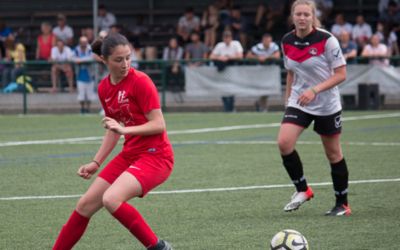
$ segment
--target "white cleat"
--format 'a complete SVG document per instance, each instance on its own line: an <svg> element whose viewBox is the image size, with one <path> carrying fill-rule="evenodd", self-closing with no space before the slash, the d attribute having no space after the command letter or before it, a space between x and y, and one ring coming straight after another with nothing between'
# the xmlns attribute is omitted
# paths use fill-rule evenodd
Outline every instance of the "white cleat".
<svg viewBox="0 0 400 250"><path fill-rule="evenodd" d="M298 209L303 203L309 200L314 197L314 195L312 190L309 186L306 192L296 192L292 195L291 200L284 208L284 211L287 212L293 211Z"/></svg>

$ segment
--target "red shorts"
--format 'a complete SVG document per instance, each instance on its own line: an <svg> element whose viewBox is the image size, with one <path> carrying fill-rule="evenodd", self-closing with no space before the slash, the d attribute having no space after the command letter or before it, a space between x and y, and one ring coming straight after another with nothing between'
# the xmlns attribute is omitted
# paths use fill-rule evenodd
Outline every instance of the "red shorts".
<svg viewBox="0 0 400 250"><path fill-rule="evenodd" d="M144 153L135 157L128 157L124 156L120 153L111 161L106 165L104 169L100 172L98 176L102 178L111 184L125 171L131 173L138 180L141 185L142 189L142 195L139 197L144 197L148 192L167 180L172 171L173 167L174 160L172 155L165 156L158 154Z"/></svg>

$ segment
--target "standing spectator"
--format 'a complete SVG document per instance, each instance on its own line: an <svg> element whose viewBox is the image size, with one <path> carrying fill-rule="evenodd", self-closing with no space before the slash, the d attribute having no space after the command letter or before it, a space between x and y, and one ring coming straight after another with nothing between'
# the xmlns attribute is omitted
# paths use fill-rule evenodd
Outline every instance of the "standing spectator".
<svg viewBox="0 0 400 250"><path fill-rule="evenodd" d="M58 39L63 41L65 45L70 46L72 46L73 42L74 33L72 28L66 24L66 16L62 14L58 14L57 17L57 26L53 28L53 33L56 37Z"/></svg>
<svg viewBox="0 0 400 250"><path fill-rule="evenodd" d="M231 11L231 13L229 23L229 27L232 32L234 40L238 40L244 48L246 48L247 42L247 33L249 32L247 19L242 15L240 6L234 6Z"/></svg>
<svg viewBox="0 0 400 250"><path fill-rule="evenodd" d="M55 44L56 38L54 34L52 32L52 28L49 22L43 22L41 25L41 33L38 37L37 39L36 60L49 60L51 55L51 50L52 48Z"/></svg>
<svg viewBox="0 0 400 250"><path fill-rule="evenodd" d="M207 59L209 50L207 46L200 40L200 36L198 32L193 32L191 35L191 41L190 43L186 45L185 52L185 58L186 60L197 59ZM198 66L202 64L202 62L197 61L195 62L188 63L190 67L191 66Z"/></svg>
<svg viewBox="0 0 400 250"><path fill-rule="evenodd" d="M53 63L51 69L52 88L51 92L57 92L57 85L59 81L59 75L62 71L64 73L67 79L69 87L69 92L74 92L73 83L73 71L72 67L70 63L72 59L73 55L73 51L69 47L65 45L63 40L58 39L55 46L51 49L51 62Z"/></svg>
<svg viewBox="0 0 400 250"><path fill-rule="evenodd" d="M263 63L269 59L279 59L280 57L280 53L279 46L274 42L272 37L269 33L265 33L262 38L261 42L253 46L249 52L247 53L246 58L255 59L256 59L260 62ZM257 102L256 103L256 110L266 112L267 110L267 106L268 96L261 96Z"/></svg>
<svg viewBox="0 0 400 250"><path fill-rule="evenodd" d="M243 48L239 41L233 40L232 31L226 30L223 34L223 41L218 43L212 51L209 59L214 60L216 65L218 72L222 72L226 66L231 64L238 60L243 58ZM234 103L235 99L233 95L223 96L222 99L224 107L224 112L230 112L234 111Z"/></svg>
<svg viewBox="0 0 400 250"><path fill-rule="evenodd" d="M207 47L212 48L215 46L217 39L217 33L219 25L219 18L218 9L215 5L211 4L206 8L208 9L203 12L202 20L201 21L201 25L204 32L204 42Z"/></svg>
<svg viewBox="0 0 400 250"><path fill-rule="evenodd" d="M335 22L331 28L331 33L337 37L344 31L349 32L347 33L352 34L352 30L353 28L351 24L347 22L346 21L343 14L342 13L338 13L335 18Z"/></svg>
<svg viewBox="0 0 400 250"><path fill-rule="evenodd" d="M2 84L4 88L8 83L12 82L16 82L17 77L22 74L23 70L23 64L26 60L26 51L25 47L22 43L18 42L13 34L9 34L5 41L5 61L12 64L5 65L2 74Z"/></svg>
<svg viewBox="0 0 400 250"><path fill-rule="evenodd" d="M183 79L182 68L179 61L183 59L184 51L182 47L178 43L178 39L175 37L170 38L168 46L164 48L162 60L168 61L167 74L167 83L168 87L175 91L179 92L183 87Z"/></svg>
<svg viewBox="0 0 400 250"><path fill-rule="evenodd" d="M372 31L371 26L367 23L365 21L364 16L360 14L361 15L357 15L356 19L356 23L353 27L352 34L352 38L357 44L360 48L362 48L367 44L369 40L372 35Z"/></svg>
<svg viewBox="0 0 400 250"><path fill-rule="evenodd" d="M180 39L181 39L183 43L187 43L189 41L190 35L193 31L198 32L200 31L200 19L199 17L194 15L194 11L192 7L187 7L183 16L179 18L177 29L177 33Z"/></svg>
<svg viewBox="0 0 400 250"><path fill-rule="evenodd" d="M91 101L95 101L96 97L94 90L95 87L94 84L93 65L90 63L94 61L92 53L91 46L89 45L87 37L81 36L79 40L79 45L77 45L73 52L73 60L76 66L75 70L76 76L78 95L77 99L80 103L81 107L80 114L90 113L90 109Z"/></svg>
<svg viewBox="0 0 400 250"><path fill-rule="evenodd" d="M385 66L389 66L389 62L387 58L388 56L388 49L386 45L380 42L379 36L375 34L375 35L372 36L370 40L370 44L367 44L364 48L361 55L363 57L367 57L372 59L369 60L370 64L377 65Z"/></svg>
<svg viewBox="0 0 400 250"><path fill-rule="evenodd" d="M339 43L342 50L343 55L346 60L347 63L350 64L355 62L355 57L357 57L357 45L351 38L349 33L345 31L344 31L340 34L339 39Z"/></svg>
<svg viewBox="0 0 400 250"><path fill-rule="evenodd" d="M117 22L115 15L107 10L106 6L104 4L100 4L98 10L98 16L97 20L98 26L100 31L104 31L103 30L108 32L111 26L116 24Z"/></svg>

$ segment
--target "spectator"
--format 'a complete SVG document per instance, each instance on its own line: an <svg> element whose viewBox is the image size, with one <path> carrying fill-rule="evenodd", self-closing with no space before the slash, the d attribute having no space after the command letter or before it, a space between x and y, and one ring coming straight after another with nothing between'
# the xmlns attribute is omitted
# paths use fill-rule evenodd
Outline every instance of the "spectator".
<svg viewBox="0 0 400 250"><path fill-rule="evenodd" d="M37 39L37 43L36 56L35 55L36 60L49 60L51 55L51 50L52 48L55 44L56 37L55 36L52 32L52 28L49 22L43 22L41 25L41 33L38 37Z"/></svg>
<svg viewBox="0 0 400 250"><path fill-rule="evenodd" d="M253 46L249 52L247 53L246 58L255 59L262 63L269 59L279 59L280 57L280 53L279 46L274 42L272 37L269 33L265 33L262 38L261 42ZM256 103L256 110L259 111L263 111L263 112L267 111L267 106L268 96L261 96L257 102Z"/></svg>
<svg viewBox="0 0 400 250"><path fill-rule="evenodd" d="M16 41L14 34L9 34L4 43L5 45L5 61L13 64L5 65L2 74L2 84L4 88L8 83L12 82L16 82L17 77L23 73L23 64L26 60L26 53L25 46L21 43Z"/></svg>
<svg viewBox="0 0 400 250"><path fill-rule="evenodd" d="M356 20L356 24L353 26L352 37L359 47L362 48L367 44L369 40L372 35L372 31L371 26L367 23L365 21L364 16L360 14L361 15L357 15Z"/></svg>
<svg viewBox="0 0 400 250"><path fill-rule="evenodd" d="M217 39L217 33L219 25L219 18L218 9L215 5L211 4L207 8L203 13L201 24L202 28L204 32L204 42L207 47L212 48L215 46Z"/></svg>
<svg viewBox="0 0 400 250"><path fill-rule="evenodd" d="M380 18L379 18L381 22L385 23L385 25L391 25L400 23L400 10L398 9L398 5L396 1L390 0L392 1L389 1L387 9L380 15Z"/></svg>
<svg viewBox="0 0 400 250"><path fill-rule="evenodd" d="M168 46L164 48L163 53L163 60L169 61L169 65L170 65L167 69L167 80L169 87L171 87L173 91L174 90L178 90L182 89L183 85L183 81L182 70L179 60L182 60L184 52L183 48L179 46L177 37L173 37L171 38L170 38Z"/></svg>
<svg viewBox="0 0 400 250"><path fill-rule="evenodd" d="M331 33L337 37L344 31L349 32L347 33L352 34L352 30L353 28L351 24L347 22L346 21L343 14L342 13L338 13L335 18L335 22L331 28Z"/></svg>
<svg viewBox="0 0 400 250"><path fill-rule="evenodd" d="M106 6L104 4L100 4L98 10L98 16L97 20L98 26L100 31L104 31L103 30L108 32L111 26L116 24L117 22L115 15L107 10Z"/></svg>
<svg viewBox="0 0 400 250"><path fill-rule="evenodd" d="M71 27L66 24L66 19L65 15L61 14L58 14L57 17L57 26L53 28L53 33L56 37L58 39L63 41L65 45L70 46L73 44L73 39L74 35L73 30Z"/></svg>
<svg viewBox="0 0 400 250"><path fill-rule="evenodd" d="M385 66L389 66L389 62L387 58L388 56L388 49L386 45L382 43L380 43L380 40L378 35L374 34L371 38L370 40L370 44L367 44L364 48L362 52L361 56L371 58L370 61L369 59L370 64L377 65Z"/></svg>
<svg viewBox="0 0 400 250"><path fill-rule="evenodd" d="M285 9L286 4L287 0L269 0L266 5L261 4L257 7L255 21L255 25L259 32L263 32L261 34L266 33L264 32L274 33L276 27L286 19L283 14Z"/></svg>
<svg viewBox="0 0 400 250"><path fill-rule="evenodd" d="M5 58L6 54L5 53L5 47L4 43L8 36L13 34L11 33L13 33L11 28L7 26L5 21L4 20L0 18L0 56L1 58Z"/></svg>
<svg viewBox="0 0 400 250"><path fill-rule="evenodd" d="M342 50L343 55L347 62L347 64L355 63L355 59L357 56L357 45L351 38L349 33L345 31L344 31L340 34L339 39L339 43Z"/></svg>
<svg viewBox="0 0 400 250"><path fill-rule="evenodd" d="M53 62L51 69L52 88L51 92L57 92L57 85L59 81L59 73L63 72L67 79L69 87L69 92L74 92L73 83L73 70L71 65L69 62L72 60L73 54L72 50L66 45L63 40L59 39L56 42L56 46L53 47L51 51L51 62Z"/></svg>
<svg viewBox="0 0 400 250"><path fill-rule="evenodd" d="M329 17L332 11L333 5L333 0L315 0L316 5L317 9L317 13L316 14L319 19L322 23L325 23L329 21Z"/></svg>
<svg viewBox="0 0 400 250"><path fill-rule="evenodd" d="M376 33L374 34L378 35L380 42L384 44L388 47L388 56L398 55L399 53L399 48L397 43L398 39L396 33L394 32L395 28L393 28L393 25L386 25L382 22L378 22L377 25Z"/></svg>
<svg viewBox="0 0 400 250"><path fill-rule="evenodd" d="M186 60L197 59L206 59L208 56L209 49L208 48L200 39L200 37L199 33L195 32L194 31L191 35L191 41L190 43L186 45L185 52L185 58ZM196 62L192 62L188 63L190 67L191 66L198 66L202 64L202 62L198 61L194 61Z"/></svg>
<svg viewBox="0 0 400 250"><path fill-rule="evenodd" d="M232 64L237 60L243 58L243 48L239 41L233 40L232 32L228 30L223 32L223 41L218 43L215 47L211 53L210 57L215 63L217 67L218 72L222 72L226 66ZM234 111L234 102L235 100L233 95L228 96L223 96L222 99L224 106L224 111L229 112Z"/></svg>
<svg viewBox="0 0 400 250"><path fill-rule="evenodd" d="M96 99L96 95L94 91L94 84L93 65L90 63L94 60L91 48L88 41L87 37L81 36L79 40L79 45L76 46L73 52L73 61L75 62L76 70L75 69L76 75L78 95L77 99L80 103L81 108L80 111L81 114L90 113L90 109L91 101L94 101Z"/></svg>
<svg viewBox="0 0 400 250"><path fill-rule="evenodd" d="M380 16L387 10L388 6L388 5L391 0L379 0L378 4L378 8L379 16Z"/></svg>
<svg viewBox="0 0 400 250"><path fill-rule="evenodd" d="M82 28L81 31L81 36L85 36L87 39L89 44L93 43L95 38L94 33L94 31L92 27L85 27L87 28Z"/></svg>
<svg viewBox="0 0 400 250"><path fill-rule="evenodd" d="M229 27L233 34L233 39L236 40L240 41L241 45L246 48L247 42L247 33L249 32L248 27L248 23L245 17L243 15L242 17L241 8L238 6L234 6L231 11L231 14L229 23Z"/></svg>
<svg viewBox="0 0 400 250"><path fill-rule="evenodd" d="M177 33L179 37L182 41L184 43L188 42L190 37L190 34L195 31L195 32L199 32L200 30L200 18L194 15L194 12L192 7L188 7L185 11L184 15L179 19L177 29Z"/></svg>

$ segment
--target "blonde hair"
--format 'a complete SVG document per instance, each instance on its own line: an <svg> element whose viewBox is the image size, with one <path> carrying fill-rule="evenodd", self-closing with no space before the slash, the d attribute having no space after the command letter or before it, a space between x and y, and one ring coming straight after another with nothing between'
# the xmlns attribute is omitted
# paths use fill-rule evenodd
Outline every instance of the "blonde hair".
<svg viewBox="0 0 400 250"><path fill-rule="evenodd" d="M316 5L314 1L312 0L296 0L292 5L291 10L291 14L290 16L292 20L292 15L293 17L295 7L299 5L306 5L310 7L312 12L313 18L313 27L317 28L321 27L321 23L316 14Z"/></svg>

